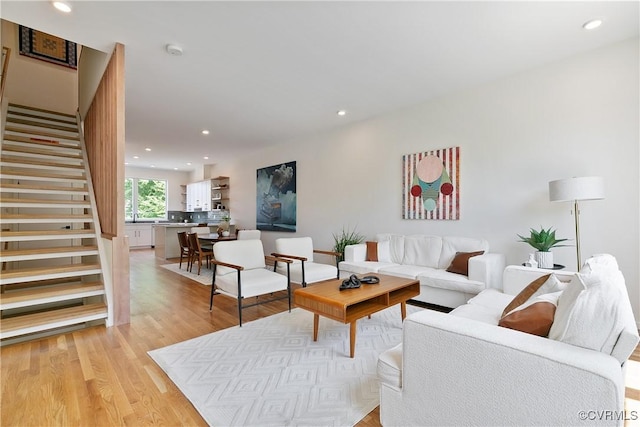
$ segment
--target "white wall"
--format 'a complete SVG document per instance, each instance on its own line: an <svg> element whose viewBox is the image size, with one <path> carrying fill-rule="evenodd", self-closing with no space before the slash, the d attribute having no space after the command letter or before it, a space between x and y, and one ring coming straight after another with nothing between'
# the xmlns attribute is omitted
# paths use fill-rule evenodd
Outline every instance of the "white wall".
<svg viewBox="0 0 640 427"><path fill-rule="evenodd" d="M150 168L139 168L127 166L125 168L125 178L137 178L152 179L167 180L168 194L168 210L178 211L182 211L184 208L181 202L182 198L180 185L184 185L190 182L190 172L165 170Z"/></svg>
<svg viewBox="0 0 640 427"><path fill-rule="evenodd" d="M599 175L605 178L606 200L583 202L581 212L581 246L583 257L596 253L610 253L616 256L626 279L636 318L640 319L639 264L639 180L639 45L636 39L589 52L499 81L327 133L310 136L245 156L238 163L218 167L216 173L230 176L231 212L239 227L255 227L256 193L256 169L296 160L298 201L297 236L312 235L315 247L329 249L333 244L332 234L346 227L355 227L369 239L379 232L416 233L481 237L488 239L493 251L505 253L509 264L522 263L533 249L517 240L516 234L527 233L530 227L555 227L559 237L574 238L574 223L569 203L548 202L548 181L575 176ZM402 191L401 155L450 146L461 146L461 220L455 221L403 220L401 216ZM575 247L554 248L555 262L576 270ZM272 252L275 238L292 234L264 231L265 251Z"/></svg>
<svg viewBox="0 0 640 427"><path fill-rule="evenodd" d="M7 80L4 94L11 103L52 110L75 115L78 99L77 70L25 56L19 54L19 48L18 25L8 21L2 20L2 45L11 48L11 54L7 74Z"/></svg>
<svg viewBox="0 0 640 427"><path fill-rule="evenodd" d="M87 112L90 107L98 87L111 58L111 55L88 47L83 47L82 52L78 61L78 109L82 117L86 117Z"/></svg>

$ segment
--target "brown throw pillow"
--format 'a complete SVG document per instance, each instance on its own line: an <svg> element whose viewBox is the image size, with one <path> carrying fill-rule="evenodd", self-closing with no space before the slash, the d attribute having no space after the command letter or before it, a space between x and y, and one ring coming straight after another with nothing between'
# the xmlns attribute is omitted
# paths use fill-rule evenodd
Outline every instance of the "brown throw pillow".
<svg viewBox="0 0 640 427"><path fill-rule="evenodd" d="M474 252L457 252L449 267L448 267L446 271L449 272L463 275L468 277L468 262L471 257L482 255L485 251L478 251Z"/></svg>
<svg viewBox="0 0 640 427"><path fill-rule="evenodd" d="M378 242L368 242L370 241L366 242L367 252L366 257L366 261L378 261Z"/></svg>
<svg viewBox="0 0 640 427"><path fill-rule="evenodd" d="M547 337L553 324L557 303L562 291L559 291L537 296L511 311L507 315L502 317L498 324L500 326L543 337Z"/></svg>
<svg viewBox="0 0 640 427"><path fill-rule="evenodd" d="M521 310L518 310L500 319L498 325L504 327L536 335L543 337L547 337L553 323L556 307L553 303L547 302L537 302Z"/></svg>
<svg viewBox="0 0 640 427"><path fill-rule="evenodd" d="M502 318L511 311L525 303L546 281L550 278L551 274L541 276L533 281L522 290L505 308L502 313Z"/></svg>

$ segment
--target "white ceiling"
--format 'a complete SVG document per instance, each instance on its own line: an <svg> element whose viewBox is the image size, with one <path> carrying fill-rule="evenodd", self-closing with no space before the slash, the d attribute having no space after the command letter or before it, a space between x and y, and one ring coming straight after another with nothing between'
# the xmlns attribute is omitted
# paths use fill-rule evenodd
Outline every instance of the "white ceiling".
<svg viewBox="0 0 640 427"><path fill-rule="evenodd" d="M285 142L369 118L529 69L604 45L639 35L639 3L606 1L570 2L350 2L138 1L74 1L72 14L60 14L46 1L0 1L1 18L44 31L108 53L116 41L126 45L126 133L127 161L134 166L189 170L201 164L213 164L269 144ZM605 23L595 31L582 30L582 23L597 17ZM164 47L170 43L183 47L182 57L167 55ZM344 108L349 114L340 118L335 113ZM201 129L209 129L211 134L203 137Z"/></svg>

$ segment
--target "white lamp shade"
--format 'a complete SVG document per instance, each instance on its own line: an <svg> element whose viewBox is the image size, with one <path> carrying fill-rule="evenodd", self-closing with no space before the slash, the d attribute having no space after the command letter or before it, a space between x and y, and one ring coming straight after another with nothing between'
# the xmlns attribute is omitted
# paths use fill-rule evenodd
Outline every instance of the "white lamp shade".
<svg viewBox="0 0 640 427"><path fill-rule="evenodd" d="M558 201L591 200L604 199L604 183L602 177L573 177L549 182L549 195L550 201Z"/></svg>

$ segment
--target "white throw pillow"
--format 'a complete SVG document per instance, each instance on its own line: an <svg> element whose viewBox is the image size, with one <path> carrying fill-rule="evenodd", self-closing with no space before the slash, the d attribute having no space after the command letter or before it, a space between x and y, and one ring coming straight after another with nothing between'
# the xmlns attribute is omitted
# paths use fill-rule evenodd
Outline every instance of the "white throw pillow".
<svg viewBox="0 0 640 427"><path fill-rule="evenodd" d="M581 273L589 274L589 273L597 271L618 271L619 269L616 258L611 255L607 254L597 254L587 259L580 270Z"/></svg>
<svg viewBox="0 0 640 427"><path fill-rule="evenodd" d="M607 269L604 271L592 271L588 274L577 273L560 297L553 324L549 333L549 338L570 344L599 351L610 355L624 326L624 319L623 308L626 301L626 287L621 272Z"/></svg>
<svg viewBox="0 0 640 427"><path fill-rule="evenodd" d="M381 242L378 242L377 247L378 262L386 262L390 263L391 261L390 241L385 241Z"/></svg>

